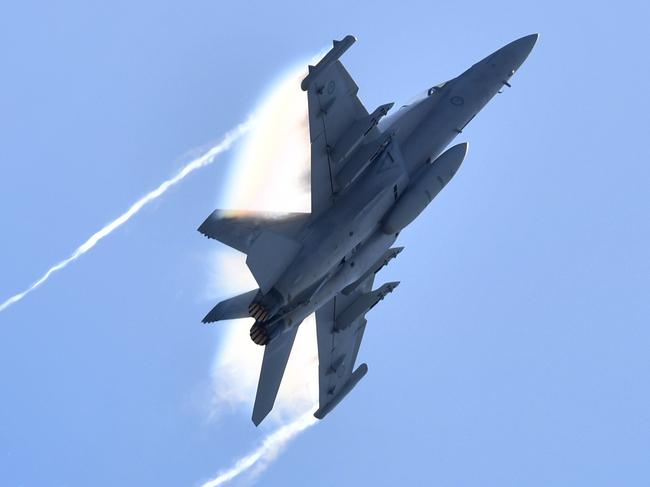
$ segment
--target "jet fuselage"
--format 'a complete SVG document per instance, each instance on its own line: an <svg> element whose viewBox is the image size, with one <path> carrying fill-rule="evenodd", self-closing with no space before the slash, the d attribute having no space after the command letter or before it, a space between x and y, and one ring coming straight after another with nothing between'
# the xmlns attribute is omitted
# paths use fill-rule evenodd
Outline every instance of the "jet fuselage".
<svg viewBox="0 0 650 487"><path fill-rule="evenodd" d="M366 363L355 365L367 322L367 312L396 287L399 282L387 282L375 288L376 274L402 251L404 247L392 247L399 233L413 222L455 175L467 152L467 142L445 149L492 97L502 89L526 58L537 40L537 35L526 36L505 46L474 65L456 78L428 89L425 94L388 117L383 118L394 104L383 104L370 113L358 97L358 87L339 59L356 40L352 35L333 41L333 47L316 65L308 67L308 73L299 86L307 95L309 136L311 149L310 173L312 210L310 214L268 215L258 214L232 215L216 210L199 227L200 232L246 254L246 263L259 287L220 302L203 318L204 323L251 317L256 319L249 333L254 343L265 346L252 418L257 426L273 408L300 324L311 314L315 315L318 352L318 408L313 415L321 420L334 409L368 372Z"/></svg>
<svg viewBox="0 0 650 487"><path fill-rule="evenodd" d="M392 134L390 141L357 178L341 194L337 194L330 208L305 227L299 236L303 249L269 292L257 300L266 311L264 320L253 327L264 332L264 343L279 333L294 326L368 271L394 242L401 228L394 224L386 225L384 220L391 215L426 172L441 172L434 175L440 183L439 191L455 173L464 156L464 149L459 157L446 157L444 164L437 161L438 156L474 117L503 87L527 57L538 37L531 35L510 43L474 65L456 78L428 90L426 96L401 109L380 123L381 134ZM409 216L410 208L399 208L408 214L401 220L410 222L432 198L431 191L424 188L427 198L417 213ZM380 145L385 139L378 136L371 144Z"/></svg>

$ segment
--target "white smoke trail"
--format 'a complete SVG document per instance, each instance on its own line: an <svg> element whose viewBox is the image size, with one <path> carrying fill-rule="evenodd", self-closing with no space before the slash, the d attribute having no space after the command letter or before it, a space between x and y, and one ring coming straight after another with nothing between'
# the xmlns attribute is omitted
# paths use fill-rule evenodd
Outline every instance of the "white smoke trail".
<svg viewBox="0 0 650 487"><path fill-rule="evenodd" d="M188 163L173 177L165 181L137 201L125 212L99 230L74 251L71 256L53 266L39 279L24 291L12 296L0 304L0 313L13 304L21 300L27 295L47 281L52 274L64 268L94 247L98 242L128 221L141 210L144 206L163 195L167 190L181 181L192 172L213 162L216 156L229 149L234 142L250 129L254 122L252 117L227 133L219 143L204 154Z"/></svg>
<svg viewBox="0 0 650 487"><path fill-rule="evenodd" d="M283 449L291 439L304 430L317 422L311 412L307 412L290 423L280 428L273 433L267 436L259 447L249 454L236 461L232 467L227 470L221 472L213 479L203 483L201 487L216 487L222 485L252 468L252 467L257 466L256 473L260 473L263 469L281 453Z"/></svg>

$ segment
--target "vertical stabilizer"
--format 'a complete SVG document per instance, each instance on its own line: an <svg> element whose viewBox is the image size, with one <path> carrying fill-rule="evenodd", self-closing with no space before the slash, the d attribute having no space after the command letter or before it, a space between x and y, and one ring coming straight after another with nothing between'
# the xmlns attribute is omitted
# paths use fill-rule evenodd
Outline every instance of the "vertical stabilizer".
<svg viewBox="0 0 650 487"><path fill-rule="evenodd" d="M286 236L270 231L265 230L260 233L248 249L246 263L258 284L262 293L266 294L294 259L302 248L302 244Z"/></svg>

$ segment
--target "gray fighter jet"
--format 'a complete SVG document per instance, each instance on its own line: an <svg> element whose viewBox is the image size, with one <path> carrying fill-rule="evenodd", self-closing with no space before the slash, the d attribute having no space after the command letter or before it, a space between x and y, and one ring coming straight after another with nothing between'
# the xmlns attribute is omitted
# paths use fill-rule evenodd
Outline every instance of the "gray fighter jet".
<svg viewBox="0 0 650 487"><path fill-rule="evenodd" d="M382 120L393 104L384 104L369 114L357 96L358 88L338 58L356 41L351 35L333 43L333 47L316 66L311 66L300 87L307 92L311 146L311 213L276 216L266 214L233 216L218 210L212 213L198 229L201 233L247 254L246 263L260 288L218 303L203 319L204 323L250 317L256 319L250 331L251 340L265 348L252 419L257 426L272 409L299 325L310 314L315 313L319 359L319 407L314 416L322 420L367 373L367 364L354 367L366 324L365 314L396 287L399 282L389 282L373 290L373 282L378 271L401 252L402 247L392 247L400 231L412 222L454 176L467 153L467 142L443 151L494 95L500 92L530 53L539 36L532 34L517 40L496 51L455 78L430 88L418 99Z"/></svg>

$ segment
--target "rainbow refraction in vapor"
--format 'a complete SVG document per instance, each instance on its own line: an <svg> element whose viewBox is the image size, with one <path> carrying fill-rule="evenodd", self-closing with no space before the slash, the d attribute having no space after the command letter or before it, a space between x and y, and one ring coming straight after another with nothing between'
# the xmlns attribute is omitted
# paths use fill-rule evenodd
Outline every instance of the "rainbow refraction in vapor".
<svg viewBox="0 0 650 487"><path fill-rule="evenodd" d="M300 88L300 81L307 74L303 67L289 72L279 80L263 99L254 112L256 126L251 130L236 154L232 171L221 206L241 210L258 210L272 212L309 212L311 207L310 198L310 144L306 95Z"/></svg>
<svg viewBox="0 0 650 487"><path fill-rule="evenodd" d="M272 88L254 112L257 123L247 136L235 157L233 173L229 177L227 195L219 207L243 211L310 212L310 144L306 95L300 88L300 82L306 76L305 62L300 68L288 71ZM281 427L266 435L259 447L238 460L228 469L203 485L207 487L219 485L251 469L258 473L271 462L294 436L316 422L312 415L317 406L318 390L318 361L315 322L313 314L300 326L276 402L270 418ZM218 325L227 327L225 337L215 358L213 370L214 412L218 415L225 407L231 409L239 407L251 415L264 348L254 344L249 337L249 329L253 322L251 318ZM245 255L229 250L219 250L215 259L213 281L218 283L221 295L232 295L258 287L245 264Z"/></svg>

